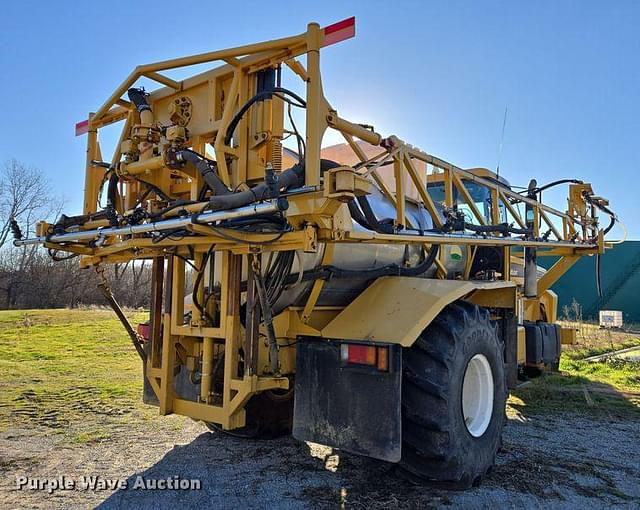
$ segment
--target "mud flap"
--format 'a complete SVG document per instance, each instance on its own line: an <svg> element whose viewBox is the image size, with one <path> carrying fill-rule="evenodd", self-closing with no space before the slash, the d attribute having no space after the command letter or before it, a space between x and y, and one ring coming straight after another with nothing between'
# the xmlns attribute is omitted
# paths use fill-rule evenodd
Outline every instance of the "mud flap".
<svg viewBox="0 0 640 510"><path fill-rule="evenodd" d="M401 386L402 348L397 345L389 345L389 371L380 371L375 367L347 364L341 360L340 351L341 341L320 339L309 337L299 337L297 345L293 436L300 440L315 442L358 454L397 463L401 457Z"/></svg>

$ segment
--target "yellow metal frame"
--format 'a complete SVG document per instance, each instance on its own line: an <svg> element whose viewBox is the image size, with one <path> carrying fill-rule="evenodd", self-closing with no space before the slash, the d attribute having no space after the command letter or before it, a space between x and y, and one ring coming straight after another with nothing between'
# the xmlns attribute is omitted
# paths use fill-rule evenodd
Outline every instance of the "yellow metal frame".
<svg viewBox="0 0 640 510"><path fill-rule="evenodd" d="M324 31L313 22L302 35L138 66L89 119L84 215L96 214L106 171L92 162L102 159L97 132L105 126L124 120L122 135L110 163L125 184L117 201L121 213L132 207L139 197L141 177L175 199L197 200L203 182L199 173L170 166L159 144L151 148L137 141L141 134L149 133L168 122L171 102L187 97L194 111L183 146L215 158L220 179L234 190L263 180L268 163L277 168L282 157L278 147L284 135L284 102L276 97L254 105L238 124L234 146L224 141L233 116L255 90L258 71L287 68L303 81L306 89L305 192L289 196L286 217L293 230L271 240L263 234L231 232L195 224L187 228L192 235L179 239L167 238L157 242L139 235L106 238L99 246L45 242L46 247L82 254L82 265L89 266L139 259L154 259L154 302L151 346L146 375L159 400L161 414L177 413L220 424L228 430L245 424L244 404L257 392L288 388L295 348L288 345L278 373L271 373L256 362L265 356L265 344L257 342L260 352L245 356L245 373L239 374L239 349L252 350L240 321L241 274L249 268L249 256L276 251L314 252L324 244L323 264L330 264L335 243L450 245L464 246L470 254L463 280L449 280L442 262L437 261L437 279L381 278L346 308L316 306L324 281L315 281L305 306L287 308L275 321L277 337L290 341L301 335L394 342L407 347L446 304L462 297L480 305L515 309L521 296L511 277L512 247L538 247L538 256L560 256L558 262L539 280L539 297L526 299L526 316L536 317L545 291L581 256L602 253L606 246L593 207L588 207L583 194L591 192L589 185L571 185L566 213L514 192L483 170L464 170L393 137L384 138L368 127L341 118L324 97L320 71L320 50L325 44ZM412 183L418 191L418 201L428 211L436 227L443 226L442 208L455 208L454 191L467 203L479 225L500 222L502 206L521 229L528 225L515 206L520 203L532 208L534 236L524 239L499 235L413 234L402 232L408 226L406 189ZM220 260L221 298L208 303L208 313L218 319L210 325L197 309L192 309L190 321L185 322L185 257L198 265L212 245ZM375 183L395 206L397 234L355 231L344 203ZM341 133L362 164L321 175L320 165L322 137L329 127ZM469 281L473 255L481 246L498 246L504 250L505 267L495 283ZM174 366L179 363L191 366L200 358L204 373L198 402L178 399L173 390ZM163 85L148 96L154 115L141 117L132 104L121 97L142 76ZM490 218L485 218L467 191L465 181L489 188L492 199ZM179 82L161 74L169 70L216 61L223 65ZM213 399L211 367L224 351L224 391L220 400ZM436 204L424 183L437 181L444 183L445 204ZM379 156L368 159L357 140L381 147ZM392 162L393 186L383 178L381 167ZM86 222L85 229L108 226L106 219ZM189 213L197 212L207 205L207 201L183 207ZM38 234L45 235L51 226L41 223ZM391 325L389 303L397 300ZM135 158L126 151L132 147L140 152ZM305 55L306 67L296 58Z"/></svg>

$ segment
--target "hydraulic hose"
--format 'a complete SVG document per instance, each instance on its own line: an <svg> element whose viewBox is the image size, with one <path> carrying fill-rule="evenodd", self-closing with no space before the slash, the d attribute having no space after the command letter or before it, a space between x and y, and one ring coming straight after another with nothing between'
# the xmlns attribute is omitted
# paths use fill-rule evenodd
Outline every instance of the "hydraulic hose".
<svg viewBox="0 0 640 510"><path fill-rule="evenodd" d="M108 183L107 194L107 201L106 214L108 219L111 226L118 226L118 221L116 207L116 200L118 193L118 188L119 178L117 174L113 172L109 179Z"/></svg>
<svg viewBox="0 0 640 510"><path fill-rule="evenodd" d="M617 220L615 215L610 215L610 222L608 226L604 229L603 234L604 235L606 236L613 228Z"/></svg>
<svg viewBox="0 0 640 510"><path fill-rule="evenodd" d="M141 122L144 124L152 124L154 119L153 118L153 114L150 106L147 100L147 95L144 89L138 88L130 88L127 93L130 100L135 106L140 115Z"/></svg>
<svg viewBox="0 0 640 510"><path fill-rule="evenodd" d="M306 102L299 96L290 90L280 87L275 87L261 92L260 92L247 101L235 115L229 124L226 132L224 141L225 145L229 145L234 132L238 124L244 115L253 104L259 101L271 98L274 93L286 94L292 97L298 102L297 106L306 107Z"/></svg>
<svg viewBox="0 0 640 510"><path fill-rule="evenodd" d="M515 234L531 236L533 232L532 229L522 229L513 227L511 224L505 222L497 224L487 225L478 225L471 223L465 221L463 213L457 209L452 211L445 211L446 222L439 231L444 232L449 232L454 231L469 230L477 234L491 233L496 232L504 235Z"/></svg>
<svg viewBox="0 0 640 510"><path fill-rule="evenodd" d="M470 223L464 222L464 228L472 231L478 233L487 233L496 232L504 234L510 234L531 235L532 231L529 229L521 229L513 227L507 223L503 223L495 225L477 225Z"/></svg>
<svg viewBox="0 0 640 510"><path fill-rule="evenodd" d="M380 222L377 218L366 196L358 196L357 200L361 208L367 223L371 226L373 230L379 233L389 234L393 234L394 230L393 225Z"/></svg>
<svg viewBox="0 0 640 510"><path fill-rule="evenodd" d="M207 184L214 192L216 196L227 195L232 193L220 179L215 171L215 162L208 160L199 154L190 150L186 149L179 151L176 155L177 159L194 165L195 167L202 176Z"/></svg>
<svg viewBox="0 0 640 510"><path fill-rule="evenodd" d="M147 96L144 90L140 88L129 88L127 94L130 101L135 105L138 112L141 113L144 111L151 111L151 108L147 101L146 96Z"/></svg>
<svg viewBox="0 0 640 510"><path fill-rule="evenodd" d="M573 184L583 184L583 181L575 179L560 179L562 180L557 180L546 184L528 191L528 192L536 194L555 186L568 183Z"/></svg>
<svg viewBox="0 0 640 510"><path fill-rule="evenodd" d="M138 177L133 177L136 181L140 183L147 188L147 193L153 192L160 198L170 203L172 200L164 191L157 186ZM140 203L144 199L138 199Z"/></svg>
<svg viewBox="0 0 640 510"><path fill-rule="evenodd" d="M216 195L210 199L209 208L215 211L241 207L270 198L274 198L273 186L266 182L255 186L249 190L233 193L228 193L220 196ZM299 162L292 167L278 174L277 189L284 189L297 188L304 185L305 169L304 162ZM321 159L321 173L338 165L333 161Z"/></svg>
<svg viewBox="0 0 640 510"><path fill-rule="evenodd" d="M586 200L591 204L592 204L610 217L610 222L608 226L603 230L603 234L606 235L612 230L617 220L617 215L610 209L606 206L590 199L587 195Z"/></svg>
<svg viewBox="0 0 640 510"><path fill-rule="evenodd" d="M279 358L276 333L273 324L272 309L267 296L267 292L261 272L259 270L255 272L255 282L264 324L266 329L269 348L269 354L272 374L279 374Z"/></svg>
<svg viewBox="0 0 640 510"><path fill-rule="evenodd" d="M118 191L117 187L119 180L118 175L114 171L109 179L108 183L107 194L107 208L115 208L116 204L116 200Z"/></svg>
<svg viewBox="0 0 640 510"><path fill-rule="evenodd" d="M216 195L211 198L209 202L209 209L215 211L241 207L256 202L270 198L272 193L271 188L268 184L263 183L253 187L249 190L223 195ZM279 174L278 184L281 188L287 188L304 182L304 167L299 164Z"/></svg>
<svg viewBox="0 0 640 510"><path fill-rule="evenodd" d="M351 216L353 220L357 222L359 225L368 230L375 230L368 222L357 203L355 200L350 200L348 203L348 208Z"/></svg>

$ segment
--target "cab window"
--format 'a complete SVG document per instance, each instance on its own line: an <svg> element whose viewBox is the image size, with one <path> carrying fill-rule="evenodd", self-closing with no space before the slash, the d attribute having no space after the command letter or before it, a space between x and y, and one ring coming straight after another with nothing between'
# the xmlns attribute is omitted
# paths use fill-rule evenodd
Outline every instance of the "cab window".
<svg viewBox="0 0 640 510"><path fill-rule="evenodd" d="M487 223L491 225L491 194L489 189L477 183L470 181L463 181L464 185L476 206L483 215ZM478 220L475 217L471 208L467 203L462 195L458 191L455 186L453 189L453 197L459 211L463 211L466 222L477 224ZM437 208L441 211L442 205L445 201L444 183L438 182L428 183L427 189ZM500 216L502 222L506 222L507 218L506 211L504 205L500 203Z"/></svg>

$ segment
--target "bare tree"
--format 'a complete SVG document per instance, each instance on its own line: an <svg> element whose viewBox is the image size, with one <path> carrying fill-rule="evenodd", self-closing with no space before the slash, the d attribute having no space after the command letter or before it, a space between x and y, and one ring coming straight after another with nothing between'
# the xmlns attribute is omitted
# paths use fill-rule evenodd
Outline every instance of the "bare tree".
<svg viewBox="0 0 640 510"><path fill-rule="evenodd" d="M148 305L148 295L151 282L151 271L145 260L140 261L129 261L124 264L116 264L109 268L107 274L112 284L112 289L117 298L123 303L132 307L140 307Z"/></svg>
<svg viewBox="0 0 640 510"><path fill-rule="evenodd" d="M28 167L14 159L5 162L0 171L0 239L0 247L4 246L10 234L10 221L13 217L19 225L24 235L29 235L33 232L36 222L41 219L51 218L62 210L63 200L51 194L49 182L41 171L32 167Z"/></svg>
<svg viewBox="0 0 640 510"><path fill-rule="evenodd" d="M63 201L51 193L49 184L42 172L11 159L0 168L0 308L52 308L68 306L73 307L83 304L104 304L103 299L96 289L97 278L94 272L88 269L81 269L77 259L63 260L54 260L47 251L37 246L14 247L10 241L11 229L10 218L15 218L24 236L32 235L37 221L42 220L50 221L60 213ZM116 265L108 268L106 274L117 298L124 306L143 307L149 306L150 266L144 261Z"/></svg>
<svg viewBox="0 0 640 510"><path fill-rule="evenodd" d="M18 295L25 286L38 252L37 246L33 246L17 248L5 247L11 232L11 219L15 219L24 235L29 235L34 231L36 222L41 219L50 218L62 208L62 200L52 195L48 181L41 171L12 159L6 162L0 170L0 248L7 252L3 254L0 269L0 291L4 294L6 307L15 307L18 301Z"/></svg>

